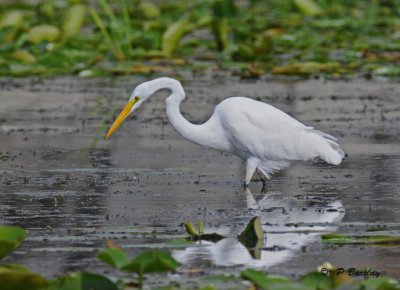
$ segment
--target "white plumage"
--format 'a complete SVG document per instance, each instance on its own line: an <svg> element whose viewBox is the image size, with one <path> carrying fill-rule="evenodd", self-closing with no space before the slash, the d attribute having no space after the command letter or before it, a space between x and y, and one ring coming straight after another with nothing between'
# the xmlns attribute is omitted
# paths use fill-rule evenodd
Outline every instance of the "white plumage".
<svg viewBox="0 0 400 290"><path fill-rule="evenodd" d="M108 138L129 114L135 110L150 96L158 90L167 89L171 91L171 95L166 99L166 113L172 125L184 138L201 145L233 153L246 161L246 168L245 185L248 185L256 170L263 176L269 179L273 173L290 165L292 161L302 160L306 161L318 157L331 164L336 165L340 164L345 154L338 144L336 138L330 135L306 126L282 111L268 104L244 97L234 97L226 99L216 106L213 114L208 121L200 125L191 124L180 114L179 105L185 98L185 93L179 81L169 78L159 78L138 85L133 92L126 106L105 137Z"/></svg>

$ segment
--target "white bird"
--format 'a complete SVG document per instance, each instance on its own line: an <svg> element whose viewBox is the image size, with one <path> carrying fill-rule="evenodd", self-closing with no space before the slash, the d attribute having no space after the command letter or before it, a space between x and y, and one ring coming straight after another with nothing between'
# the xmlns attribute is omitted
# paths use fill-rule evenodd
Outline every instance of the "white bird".
<svg viewBox="0 0 400 290"><path fill-rule="evenodd" d="M156 92L163 89L171 90L171 94L166 100L166 114L173 127L186 139L200 145L232 153L246 161L245 188L249 185L253 175L257 169L265 186L265 179L270 179L272 173L287 167L294 161L306 161L318 157L331 164L339 165L345 154L338 144L335 137L304 125L282 111L268 104L245 97L232 97L224 100L216 106L213 114L208 121L200 125L192 124L183 117L179 108L180 103L185 99L185 92L180 82L174 79L164 77L140 84L134 90L125 106L106 134L105 139L109 138L127 117L131 113L140 107L144 101Z"/></svg>

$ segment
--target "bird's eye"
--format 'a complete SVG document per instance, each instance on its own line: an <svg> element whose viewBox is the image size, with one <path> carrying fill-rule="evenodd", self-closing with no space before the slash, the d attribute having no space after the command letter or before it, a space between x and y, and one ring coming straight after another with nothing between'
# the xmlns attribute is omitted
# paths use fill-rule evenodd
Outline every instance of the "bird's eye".
<svg viewBox="0 0 400 290"><path fill-rule="evenodd" d="M134 100L135 98L135 101L138 101L140 98L137 96L135 96Z"/></svg>

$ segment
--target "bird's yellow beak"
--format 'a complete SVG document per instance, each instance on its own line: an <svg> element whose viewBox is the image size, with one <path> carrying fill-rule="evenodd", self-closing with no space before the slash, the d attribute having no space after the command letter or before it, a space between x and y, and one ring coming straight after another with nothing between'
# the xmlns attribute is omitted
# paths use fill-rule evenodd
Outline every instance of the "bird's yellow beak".
<svg viewBox="0 0 400 290"><path fill-rule="evenodd" d="M140 100L140 98L139 97L135 97L135 98L129 101L128 102L123 109L110 128L104 138L104 140L108 139L114 132L122 123L124 121L131 111L132 108L136 102Z"/></svg>

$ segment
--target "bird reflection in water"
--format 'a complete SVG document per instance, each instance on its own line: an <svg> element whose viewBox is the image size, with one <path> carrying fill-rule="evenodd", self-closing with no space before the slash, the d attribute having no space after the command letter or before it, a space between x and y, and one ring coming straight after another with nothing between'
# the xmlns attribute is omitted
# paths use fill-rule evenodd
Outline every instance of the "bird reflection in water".
<svg viewBox="0 0 400 290"><path fill-rule="evenodd" d="M326 201L307 199L303 196L299 197L293 197L276 194L262 195L261 199L257 200L250 190L246 188L246 205L249 213L253 216L260 216L264 233L264 240L262 244L257 244L253 249L247 249L237 238L244 227L222 226L217 229L208 228L209 231L215 231L227 237L215 243L205 241L201 242L202 246L189 247L183 250L177 250L172 253L174 257L189 267L199 267L212 264L218 266L235 266L240 265L270 267L295 257L297 252L305 246L317 241L322 233L333 232L337 229L337 223L341 221L345 214L343 206L339 200L333 201ZM247 217L246 222L251 219Z"/></svg>

